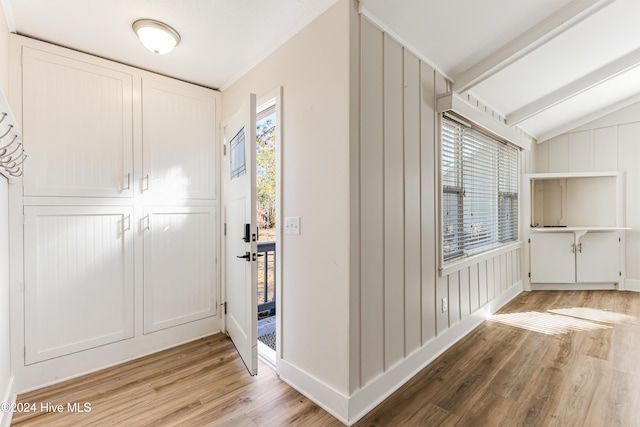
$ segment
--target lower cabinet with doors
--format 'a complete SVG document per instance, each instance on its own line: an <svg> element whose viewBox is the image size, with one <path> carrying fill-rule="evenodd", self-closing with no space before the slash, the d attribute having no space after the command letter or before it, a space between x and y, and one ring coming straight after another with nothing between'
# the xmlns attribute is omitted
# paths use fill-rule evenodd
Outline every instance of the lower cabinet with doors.
<svg viewBox="0 0 640 427"><path fill-rule="evenodd" d="M554 284L571 283L619 283L622 279L623 261L623 229L593 228L589 229L579 228L550 229L532 230L530 236L530 277L531 283L550 283Z"/></svg>
<svg viewBox="0 0 640 427"><path fill-rule="evenodd" d="M133 211L132 207L58 206L26 206L25 211L25 297L24 301L25 319L25 363L29 364L54 358L133 337L134 333L134 261L132 219Z"/></svg>
<svg viewBox="0 0 640 427"><path fill-rule="evenodd" d="M143 239L144 309L144 334L216 315L217 306L216 251L216 207L206 206L190 206L188 207L145 207L140 227Z"/></svg>

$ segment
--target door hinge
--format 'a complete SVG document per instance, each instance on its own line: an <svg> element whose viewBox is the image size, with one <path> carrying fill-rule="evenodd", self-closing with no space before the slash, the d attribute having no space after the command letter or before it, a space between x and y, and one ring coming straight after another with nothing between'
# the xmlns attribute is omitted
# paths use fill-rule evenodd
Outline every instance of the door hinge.
<svg viewBox="0 0 640 427"><path fill-rule="evenodd" d="M531 273L529 271L528 275L529 279L531 277Z"/></svg>
<svg viewBox="0 0 640 427"><path fill-rule="evenodd" d="M224 234L226 237L227 233L227 223L224 223Z"/></svg>
<svg viewBox="0 0 640 427"><path fill-rule="evenodd" d="M528 241L529 245L531 243L531 239L529 237Z"/></svg>
<svg viewBox="0 0 640 427"><path fill-rule="evenodd" d="M619 271L619 277L623 276L622 275L621 271L620 273Z"/></svg>
<svg viewBox="0 0 640 427"><path fill-rule="evenodd" d="M619 242L621 242L621 237L619 237Z"/></svg>
<svg viewBox="0 0 640 427"><path fill-rule="evenodd" d="M227 153L226 144L223 144L223 154L225 157Z"/></svg>
<svg viewBox="0 0 640 427"><path fill-rule="evenodd" d="M225 302L221 305L223 305L224 313L225 314L227 314L227 302Z"/></svg>

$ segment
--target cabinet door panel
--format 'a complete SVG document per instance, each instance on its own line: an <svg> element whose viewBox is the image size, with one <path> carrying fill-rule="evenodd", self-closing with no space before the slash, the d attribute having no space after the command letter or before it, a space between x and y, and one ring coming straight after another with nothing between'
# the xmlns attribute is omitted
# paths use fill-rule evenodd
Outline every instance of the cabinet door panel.
<svg viewBox="0 0 640 427"><path fill-rule="evenodd" d="M215 117L216 99L213 91L193 85L143 79L143 176L142 189L145 194L176 198L209 199L216 199L215 136Z"/></svg>
<svg viewBox="0 0 640 427"><path fill-rule="evenodd" d="M25 47L23 57L23 131L25 148L30 160L25 163L24 184L24 194L28 196L73 196L132 197L133 148L132 125L132 75L53 54Z"/></svg>
<svg viewBox="0 0 640 427"><path fill-rule="evenodd" d="M215 315L217 296L215 233L216 216L214 207L150 207L145 209L144 228L144 305L144 332L148 333Z"/></svg>
<svg viewBox="0 0 640 427"><path fill-rule="evenodd" d="M577 281L585 283L616 283L620 281L620 252L621 244L619 240L620 236L620 232L589 232L580 238L579 250L576 257L577 263Z"/></svg>
<svg viewBox="0 0 640 427"><path fill-rule="evenodd" d="M559 232L554 232L550 233L531 233L530 256L531 283L574 283L576 278L575 267L575 255L572 246L574 242L574 233L570 232L563 233Z"/></svg>
<svg viewBox="0 0 640 427"><path fill-rule="evenodd" d="M32 363L64 355L128 338L133 337L133 236L130 230L132 209L124 207L25 207L25 328L26 362Z"/></svg>

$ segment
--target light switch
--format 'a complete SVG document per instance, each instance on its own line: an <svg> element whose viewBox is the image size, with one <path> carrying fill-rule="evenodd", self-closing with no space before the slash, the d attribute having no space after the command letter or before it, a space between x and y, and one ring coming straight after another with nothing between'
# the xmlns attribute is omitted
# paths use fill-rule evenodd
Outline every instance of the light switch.
<svg viewBox="0 0 640 427"><path fill-rule="evenodd" d="M285 217L285 228L284 233L287 235L300 235L300 217Z"/></svg>

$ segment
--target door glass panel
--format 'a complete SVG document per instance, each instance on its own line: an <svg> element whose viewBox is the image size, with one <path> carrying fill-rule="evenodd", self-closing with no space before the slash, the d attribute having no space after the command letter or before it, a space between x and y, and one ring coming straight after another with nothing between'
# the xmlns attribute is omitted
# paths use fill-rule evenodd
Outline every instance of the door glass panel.
<svg viewBox="0 0 640 427"><path fill-rule="evenodd" d="M232 138L230 145L230 159L231 165L230 170L231 176L230 178L232 181L246 174L245 144L245 132L244 127Z"/></svg>

